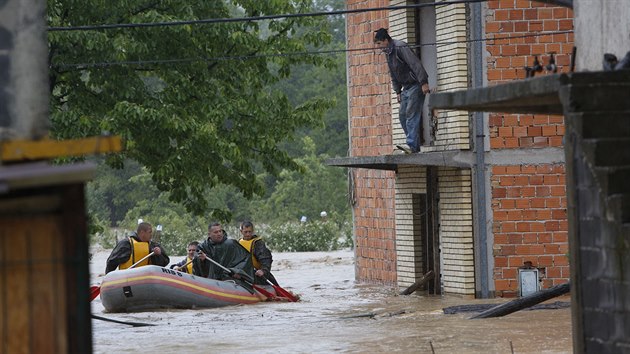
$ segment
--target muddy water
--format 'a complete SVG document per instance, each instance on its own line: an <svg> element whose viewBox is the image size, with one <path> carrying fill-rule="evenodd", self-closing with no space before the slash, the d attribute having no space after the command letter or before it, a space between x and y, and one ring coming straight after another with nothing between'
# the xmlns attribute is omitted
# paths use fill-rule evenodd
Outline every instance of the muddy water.
<svg viewBox="0 0 630 354"><path fill-rule="evenodd" d="M99 353L112 353L130 349L134 352L159 350L163 353L231 353L255 352L270 353L326 353L331 352L364 353L398 352L403 353L470 353L524 353L571 353L570 309L522 311L503 318L479 320L469 320L470 314L444 315L441 309L448 306L488 302L488 300L467 300L456 297L396 296L392 290L381 287L355 284L353 256L349 251L326 253L275 253L274 273L283 287L300 294L302 301L298 303L263 303L252 305L199 310L175 310L127 314L105 314L99 298L93 301L92 313L118 320L154 323L155 327L135 327L93 320L94 352ZM100 252L93 259L93 282L99 283L107 252ZM172 257L176 262L181 257Z"/></svg>

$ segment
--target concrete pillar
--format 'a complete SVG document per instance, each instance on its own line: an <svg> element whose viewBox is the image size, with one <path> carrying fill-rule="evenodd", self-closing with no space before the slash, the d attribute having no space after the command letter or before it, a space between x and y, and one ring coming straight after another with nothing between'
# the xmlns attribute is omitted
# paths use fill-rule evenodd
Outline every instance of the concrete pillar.
<svg viewBox="0 0 630 354"><path fill-rule="evenodd" d="M573 335L573 349L575 353L626 353L630 347L630 235L630 188L627 181L630 176L630 127L627 122L630 117L630 105L627 99L630 95L630 73L618 71L574 76L571 84L563 87L560 92L565 108L566 133L565 138L567 193L567 211L569 222Z"/></svg>
<svg viewBox="0 0 630 354"><path fill-rule="evenodd" d="M47 60L48 56L45 19L46 1L42 0L0 0L0 141L11 139L36 139L47 135L49 124L48 116L49 94Z"/></svg>

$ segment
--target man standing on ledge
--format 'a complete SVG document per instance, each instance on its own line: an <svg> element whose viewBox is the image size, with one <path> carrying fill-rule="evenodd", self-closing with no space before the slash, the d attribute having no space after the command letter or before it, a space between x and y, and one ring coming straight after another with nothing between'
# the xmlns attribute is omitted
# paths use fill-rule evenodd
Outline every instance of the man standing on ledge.
<svg viewBox="0 0 630 354"><path fill-rule="evenodd" d="M395 145L398 149L402 150L406 153L414 153L419 151L420 145L421 115L425 97L430 91L428 80L428 76L420 60L404 41L392 39L385 28L381 28L375 31L374 41L375 45L380 48L387 55L387 61L392 81L393 88L397 95L397 99L400 104L399 119L406 136L406 145Z"/></svg>

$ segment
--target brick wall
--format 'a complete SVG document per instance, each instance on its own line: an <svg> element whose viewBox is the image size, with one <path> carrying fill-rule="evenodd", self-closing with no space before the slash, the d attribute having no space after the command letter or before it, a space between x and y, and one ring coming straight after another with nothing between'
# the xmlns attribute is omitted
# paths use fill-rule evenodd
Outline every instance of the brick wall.
<svg viewBox="0 0 630 354"><path fill-rule="evenodd" d="M518 294L518 269L526 261L531 261L533 266L541 268L543 289L569 280L565 178L564 164L552 164L531 165L525 163L521 165L493 166L491 172L492 210L494 242L493 251L495 265L494 280L497 296L513 296ZM526 74L524 67L533 65L534 55L538 56L543 66L549 62L549 52L556 52L556 62L559 72L568 72L573 44L573 33L566 33L533 37L487 41L487 83L491 85L507 81L524 79ZM487 3L485 34L488 38L526 35L544 31L557 31L572 30L572 11L562 7L556 7L528 0L494 0ZM497 114L489 115L490 148L494 150L513 149L562 148L565 124L562 116ZM544 71L535 75L546 75Z"/></svg>
<svg viewBox="0 0 630 354"><path fill-rule="evenodd" d="M389 171L354 169L352 175L355 200L354 211L354 223L356 246L356 278L361 281L382 283L392 285L396 283L395 218L394 192L395 188L394 173ZM347 56L350 117L349 129L351 137L350 156L373 156L392 154L392 133L390 97L387 93L391 90L387 66L384 57L376 50L348 52ZM387 12L347 14L347 47L352 49L373 48L373 31L381 27L388 27ZM347 9L378 7L387 6L389 1L383 0L347 0Z"/></svg>
<svg viewBox="0 0 630 354"><path fill-rule="evenodd" d="M518 290L517 276L518 270L526 261L531 261L534 266L543 269L543 288L566 282L569 276L568 253L568 223L566 213L565 169L563 164L549 165L540 165L506 166L494 166L492 170L492 179L493 197L492 204L494 220L493 229L494 238L495 282L497 294L503 296L515 295Z"/></svg>
<svg viewBox="0 0 630 354"><path fill-rule="evenodd" d="M426 194L426 168L419 166L400 166L396 175L396 242L397 264L397 282L400 287L405 288L416 282L424 273L424 269L422 269L422 236L426 231L422 229L421 218L425 216L420 214L418 209L414 214L414 207L419 209L419 205L413 205L413 194Z"/></svg>
<svg viewBox="0 0 630 354"><path fill-rule="evenodd" d="M350 114L351 156L375 156L381 154L392 154L392 142L391 107L389 97L386 93L390 92L390 83L388 69L383 55L377 50L368 50L364 51L355 51L347 53L348 79L348 87ZM381 27L388 27L387 12L370 12L368 13L348 14L347 21L347 47L352 49L373 48L373 31ZM354 1L348 0L347 9L387 6L387 1L372 0L368 1Z"/></svg>
<svg viewBox="0 0 630 354"><path fill-rule="evenodd" d="M490 85L512 80L525 78L526 73L524 66L533 66L534 56L538 56L544 67L549 61L549 52L556 52L556 62L559 72L568 72L570 68L570 55L573 45L573 33L566 33L533 37L496 40L487 42L487 80ZM533 1L525 0L496 0L487 2L485 33L488 38L515 36L521 36L543 31L559 31L572 30L572 11L562 7L554 7ZM563 116L528 115L491 114L489 119L490 139L491 148L496 149L504 148L561 147L564 133ZM544 75L544 72L536 75Z"/></svg>
<svg viewBox="0 0 630 354"><path fill-rule="evenodd" d="M354 209L354 220L356 268L356 276L357 280L393 285L396 284L395 215L394 211L395 185L393 174L375 170L360 169L355 171L355 194L357 202Z"/></svg>
<svg viewBox="0 0 630 354"><path fill-rule="evenodd" d="M466 4L439 6L435 7L436 17L436 42L452 42L437 46L437 91L452 91L468 89L468 60L466 39L467 33ZM459 111L439 111L436 118L435 140L432 147L423 148L423 151L438 151L460 149L469 149L469 116L467 112Z"/></svg>
<svg viewBox="0 0 630 354"><path fill-rule="evenodd" d="M494 241L494 286L498 296L512 296L518 292L517 270L527 260L544 271L543 287L568 280L566 206L563 165L533 165L515 160L513 165L493 166L490 171L491 187L491 216ZM421 249L411 216L410 199L413 193L424 193L425 181L424 168L401 166L398 172L361 169L353 170L355 200L354 213L358 280L403 286L412 282L422 271ZM389 74L384 56L375 50L348 53L348 79L350 111L351 156L374 156L392 154L392 142L403 139L396 116L398 107L393 99ZM473 223L471 209L472 189L470 169L439 168L441 258L444 292L474 295ZM524 77L524 66L534 60L531 54L543 54L542 61L547 64L547 51L558 51L557 62L560 71L567 71L573 37L570 33L487 42L487 81L489 85ZM566 9L547 6L527 0L496 0L486 2L486 37L529 34L539 31L566 30L573 14ZM489 116L490 149L561 148L564 131L563 118L558 116L493 114ZM389 28L393 37L414 42L413 11L349 14L347 20L348 48L373 48L373 31L381 27ZM467 88L468 76L465 44L445 46L438 51L439 90ZM460 112L440 112L435 150L469 148L469 123L467 114ZM466 12L463 6L436 7L436 40L457 40L466 38ZM410 1L350 1L346 2L349 9L404 4Z"/></svg>
<svg viewBox="0 0 630 354"><path fill-rule="evenodd" d="M438 168L439 187L440 238L441 260L441 270L444 293L467 295L474 295L475 289L473 243L473 224L471 200L472 196L472 184L471 173L470 169L446 168Z"/></svg>

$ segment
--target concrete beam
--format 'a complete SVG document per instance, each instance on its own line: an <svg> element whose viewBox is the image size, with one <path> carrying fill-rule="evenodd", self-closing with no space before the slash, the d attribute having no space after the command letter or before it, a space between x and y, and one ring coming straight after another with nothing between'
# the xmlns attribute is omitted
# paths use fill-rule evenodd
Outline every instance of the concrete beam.
<svg viewBox="0 0 630 354"><path fill-rule="evenodd" d="M470 111L489 112L523 113L532 114L544 113L563 114L563 108L557 91L566 79L560 74L548 75L501 84L493 86L458 91L437 93L429 96L429 109L458 109Z"/></svg>
<svg viewBox="0 0 630 354"><path fill-rule="evenodd" d="M334 158L326 160L325 164L329 166L361 168L384 170L397 170L399 165L429 166L442 166L449 167L472 168L474 161L474 154L470 151L459 150L452 151L420 153L404 155L390 155ZM565 157L563 148L551 147L547 148L509 149L492 150L486 153L485 165L527 165L564 163Z"/></svg>
<svg viewBox="0 0 630 354"><path fill-rule="evenodd" d="M451 150L452 151L418 153L401 155L390 155L372 156L352 157L334 158L326 160L326 164L330 166L346 167L363 168L385 170L396 170L399 165L432 166L440 166L470 168L473 164L473 155L471 151Z"/></svg>
<svg viewBox="0 0 630 354"><path fill-rule="evenodd" d="M96 171L96 165L92 163L73 164L61 165L50 165L44 162L37 162L35 163L25 163L8 166L4 166L0 171L0 196L13 191L23 189L30 189L45 186L68 185L78 183L83 183L93 178Z"/></svg>
<svg viewBox="0 0 630 354"><path fill-rule="evenodd" d="M486 155L486 165L528 165L565 163L565 155L564 148L560 147L549 147L547 148L510 149L496 149L489 151Z"/></svg>
<svg viewBox="0 0 630 354"><path fill-rule="evenodd" d="M472 111L517 113L524 114L563 114L565 110L582 112L601 109L601 107L622 106L627 99L628 82L630 82L630 69L611 72L582 72L547 75L534 78L519 80L487 87L450 92L437 93L429 96L429 109L452 109ZM617 85L619 89L606 92L598 88L612 85ZM591 90L583 90L586 86Z"/></svg>

